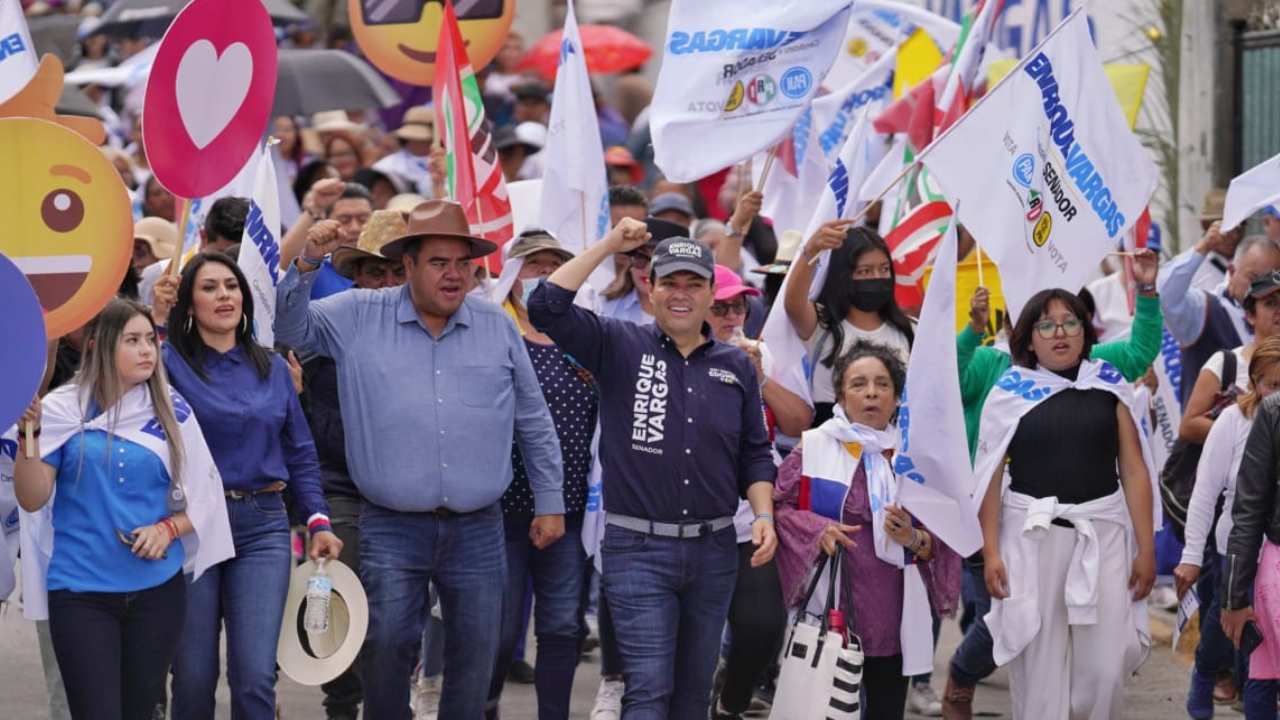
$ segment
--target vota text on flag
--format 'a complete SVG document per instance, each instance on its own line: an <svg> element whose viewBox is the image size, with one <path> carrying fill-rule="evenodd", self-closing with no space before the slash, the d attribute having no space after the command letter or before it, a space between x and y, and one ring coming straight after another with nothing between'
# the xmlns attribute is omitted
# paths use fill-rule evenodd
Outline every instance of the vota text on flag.
<svg viewBox="0 0 1280 720"><path fill-rule="evenodd" d="M1104 224L1110 238L1115 238L1126 223L1126 219L1112 196L1112 192L1080 144L1075 141L1075 127L1066 107L1059 99L1057 82L1051 60L1041 51L1024 66L1024 71L1035 80L1041 91L1044 113L1050 124L1050 136L1065 160L1066 171L1081 194ZM1099 92L1111 92L1110 87L1102 87Z"/></svg>
<svg viewBox="0 0 1280 720"><path fill-rule="evenodd" d="M770 50L790 44L809 34L804 31L791 31L766 28L735 28L692 32L676 31L671 34L668 43L668 52L677 55L706 52Z"/></svg>

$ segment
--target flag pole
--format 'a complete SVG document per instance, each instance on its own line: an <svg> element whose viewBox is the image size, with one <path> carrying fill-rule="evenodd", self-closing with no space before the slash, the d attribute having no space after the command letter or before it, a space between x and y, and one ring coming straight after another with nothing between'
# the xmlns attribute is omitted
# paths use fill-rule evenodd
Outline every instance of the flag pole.
<svg viewBox="0 0 1280 720"><path fill-rule="evenodd" d="M979 287L986 287L984 276L982 251L980 245L974 237L975 247L975 251L977 262L977 267L978 283Z"/></svg>
<svg viewBox="0 0 1280 720"><path fill-rule="evenodd" d="M178 274L179 264L185 249L186 232L186 228L189 221L192 201L188 198L178 198L180 203L179 208L179 216L178 228L180 241L178 247L165 270L165 274L170 276Z"/></svg>
<svg viewBox="0 0 1280 720"><path fill-rule="evenodd" d="M761 176L755 189L756 192L762 192L775 159L779 145L775 144L770 150L767 156L763 167Z"/></svg>

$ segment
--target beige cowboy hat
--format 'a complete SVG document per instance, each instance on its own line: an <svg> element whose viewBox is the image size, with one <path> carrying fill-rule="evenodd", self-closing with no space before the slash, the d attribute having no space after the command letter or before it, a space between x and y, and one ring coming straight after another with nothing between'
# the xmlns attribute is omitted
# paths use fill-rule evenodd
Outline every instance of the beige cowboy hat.
<svg viewBox="0 0 1280 720"><path fill-rule="evenodd" d="M373 212L369 220L361 232L356 245L340 247L332 253L331 261L336 271L345 277L352 278L355 272L355 268L359 261L369 259L391 261L381 253L382 246L389 241L406 233L408 228L403 212L385 209Z"/></svg>
<svg viewBox="0 0 1280 720"><path fill-rule="evenodd" d="M406 232L381 246L382 255L394 261L399 261L407 244L421 239L453 239L465 241L471 245L470 258L474 259L486 256L498 249L496 244L472 234L465 212L460 204L446 200L429 200L420 204L410 212Z"/></svg>
<svg viewBox="0 0 1280 720"><path fill-rule="evenodd" d="M325 632L312 634L304 630L305 598L309 577L317 570L314 561L309 560L293 568L278 647L277 665L292 679L302 685L317 686L335 679L349 668L359 653L368 628L368 603L363 587L354 572L338 560L326 560L326 571L332 583L329 625Z"/></svg>
<svg viewBox="0 0 1280 720"><path fill-rule="evenodd" d="M137 221L134 226L133 236L135 240L142 240L148 244L152 253L156 258L161 260L173 257L179 243L178 231L174 224L160 217L148 216Z"/></svg>
<svg viewBox="0 0 1280 720"><path fill-rule="evenodd" d="M773 263L752 269L750 272L762 274L786 274L802 243L803 235L799 230L790 229L783 232L779 238L778 249Z"/></svg>
<svg viewBox="0 0 1280 720"><path fill-rule="evenodd" d="M400 127L394 131L394 135L401 140L412 141L429 141L433 139L434 113L430 107L422 106L415 106L406 111Z"/></svg>
<svg viewBox="0 0 1280 720"><path fill-rule="evenodd" d="M1225 206L1226 193L1226 189L1222 188L1212 188L1206 193L1202 207L1200 218L1200 222L1209 223L1222 220Z"/></svg>

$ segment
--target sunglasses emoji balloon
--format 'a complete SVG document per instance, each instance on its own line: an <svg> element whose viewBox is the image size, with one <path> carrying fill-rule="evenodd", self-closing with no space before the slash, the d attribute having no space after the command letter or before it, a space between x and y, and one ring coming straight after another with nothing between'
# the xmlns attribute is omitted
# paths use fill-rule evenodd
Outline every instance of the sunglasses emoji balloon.
<svg viewBox="0 0 1280 720"><path fill-rule="evenodd" d="M382 71L403 82L421 86L431 86L434 78L437 45L445 0L349 0L349 19L355 39L367 58ZM471 66L477 70L485 66L496 56L508 34L514 13L515 0L456 0L453 4Z"/></svg>

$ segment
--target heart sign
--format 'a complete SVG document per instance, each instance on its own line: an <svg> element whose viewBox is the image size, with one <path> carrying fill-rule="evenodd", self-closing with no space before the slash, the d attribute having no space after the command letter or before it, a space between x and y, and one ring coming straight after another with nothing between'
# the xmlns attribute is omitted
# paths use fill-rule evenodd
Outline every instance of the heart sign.
<svg viewBox="0 0 1280 720"><path fill-rule="evenodd" d="M277 52L271 20L261 0L192 0L176 17L161 42L147 83L142 120L143 139L149 163L160 184L181 198L202 197L226 185L245 164L268 126L277 75Z"/></svg>

